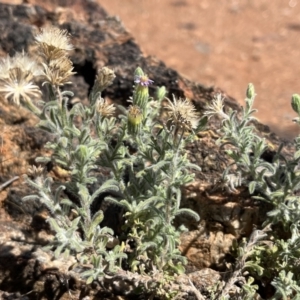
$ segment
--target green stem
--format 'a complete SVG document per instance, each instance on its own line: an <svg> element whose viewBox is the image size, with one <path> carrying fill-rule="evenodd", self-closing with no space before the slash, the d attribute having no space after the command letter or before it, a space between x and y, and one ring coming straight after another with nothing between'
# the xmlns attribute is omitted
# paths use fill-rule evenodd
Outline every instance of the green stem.
<svg viewBox="0 0 300 300"><path fill-rule="evenodd" d="M55 101L57 97L56 96L56 91L55 87L49 84L48 86L49 98L50 101Z"/></svg>
<svg viewBox="0 0 300 300"><path fill-rule="evenodd" d="M26 101L24 104L25 107L37 116L39 117L41 114L41 110L36 107L31 101Z"/></svg>
<svg viewBox="0 0 300 300"><path fill-rule="evenodd" d="M172 218L171 214L172 198L172 186L174 182L176 169L177 169L178 156L180 151L180 148L183 137L184 132L183 129L177 141L178 130L175 130L174 135L175 135L174 140L174 148L173 156L170 168L171 178L170 176L169 183L167 196L166 207L166 214L165 218L167 225L171 225ZM175 140L176 138L176 142L175 144Z"/></svg>

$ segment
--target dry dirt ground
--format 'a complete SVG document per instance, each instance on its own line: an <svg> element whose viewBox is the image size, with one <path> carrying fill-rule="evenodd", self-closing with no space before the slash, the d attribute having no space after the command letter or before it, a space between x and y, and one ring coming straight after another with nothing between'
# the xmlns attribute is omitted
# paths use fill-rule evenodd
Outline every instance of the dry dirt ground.
<svg viewBox="0 0 300 300"><path fill-rule="evenodd" d="M299 75L300 71L300 1L292 0L200 0L97 0L110 14L119 16L125 26L133 35L146 55L154 55L192 80L209 86L214 85L220 87L242 104L246 88L249 81L255 84L257 95L255 107L259 110L258 117L261 122L267 124L282 137L290 139L299 133L299 129L290 120L296 116L290 107L290 98L293 93L300 93Z"/></svg>

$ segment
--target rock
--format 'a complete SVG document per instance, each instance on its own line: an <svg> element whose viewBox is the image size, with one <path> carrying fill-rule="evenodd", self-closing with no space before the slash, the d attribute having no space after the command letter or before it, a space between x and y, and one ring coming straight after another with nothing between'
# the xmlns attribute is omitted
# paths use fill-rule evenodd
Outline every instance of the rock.
<svg viewBox="0 0 300 300"><path fill-rule="evenodd" d="M199 269L215 266L219 269L224 269L226 260L225 259L225 255L230 253L231 248L233 241L235 238L232 234L228 234L224 233L224 229L221 227L219 231L213 231L208 233L204 233L196 230L190 231L182 235L181 242L179 249L188 259L191 263Z"/></svg>

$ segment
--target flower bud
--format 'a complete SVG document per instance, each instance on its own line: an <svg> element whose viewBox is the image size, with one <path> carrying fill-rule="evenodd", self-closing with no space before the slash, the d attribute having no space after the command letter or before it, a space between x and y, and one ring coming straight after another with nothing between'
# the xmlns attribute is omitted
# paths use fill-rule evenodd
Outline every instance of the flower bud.
<svg viewBox="0 0 300 300"><path fill-rule="evenodd" d="M128 132L131 134L137 134L140 128L141 123L143 118L143 113L141 109L138 106L134 105L132 106L130 106L128 112Z"/></svg>
<svg viewBox="0 0 300 300"><path fill-rule="evenodd" d="M135 71L134 77L134 81L136 85L135 90L133 96L133 104L138 106L142 109L144 117L145 115L146 117L146 107L149 99L149 95L148 86L154 82L143 72L143 71L139 66Z"/></svg>
<svg viewBox="0 0 300 300"><path fill-rule="evenodd" d="M101 92L107 87L112 84L115 77L114 71L106 67L104 67L99 70L97 75L96 76L96 77L93 89L96 93Z"/></svg>
<svg viewBox="0 0 300 300"><path fill-rule="evenodd" d="M101 117L109 117L113 115L114 115L116 109L114 105L112 104L108 104L106 100L100 97L96 100L95 107L96 107L96 111L100 114Z"/></svg>
<svg viewBox="0 0 300 300"><path fill-rule="evenodd" d="M137 77L144 76L144 74L143 70L139 67L137 67L134 73L134 76Z"/></svg>
<svg viewBox="0 0 300 300"><path fill-rule="evenodd" d="M248 99L252 99L255 95L255 91L254 86L252 83L249 83L247 88L246 95L246 96Z"/></svg>
<svg viewBox="0 0 300 300"><path fill-rule="evenodd" d="M156 96L157 100L161 101L162 100L164 99L167 93L167 91L165 87L166 86L162 86L162 87L157 88L156 92Z"/></svg>
<svg viewBox="0 0 300 300"><path fill-rule="evenodd" d="M296 113L300 115L300 98L299 94L293 94L292 97L291 101L291 105L293 109Z"/></svg>

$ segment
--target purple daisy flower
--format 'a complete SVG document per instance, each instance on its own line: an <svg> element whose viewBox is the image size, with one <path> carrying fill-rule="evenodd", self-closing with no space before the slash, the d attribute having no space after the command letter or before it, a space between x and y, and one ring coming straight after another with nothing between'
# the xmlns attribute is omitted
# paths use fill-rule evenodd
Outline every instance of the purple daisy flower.
<svg viewBox="0 0 300 300"><path fill-rule="evenodd" d="M134 81L135 83L145 87L150 85L151 84L155 83L154 82L153 80L149 79L147 75L136 75L134 79Z"/></svg>

